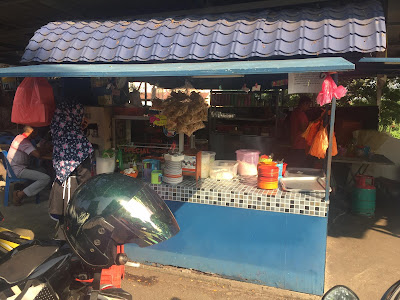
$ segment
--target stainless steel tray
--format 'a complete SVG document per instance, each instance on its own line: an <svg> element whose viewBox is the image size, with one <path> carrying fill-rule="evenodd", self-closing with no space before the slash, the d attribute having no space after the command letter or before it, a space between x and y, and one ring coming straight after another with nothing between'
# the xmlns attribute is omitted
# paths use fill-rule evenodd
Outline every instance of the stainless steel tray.
<svg viewBox="0 0 400 300"><path fill-rule="evenodd" d="M281 181L281 186L284 191L293 192L325 192L325 177L311 176L303 177L282 177L280 183Z"/></svg>
<svg viewBox="0 0 400 300"><path fill-rule="evenodd" d="M322 169L304 168L292 168L288 167L285 173L285 177L325 177L324 171Z"/></svg>

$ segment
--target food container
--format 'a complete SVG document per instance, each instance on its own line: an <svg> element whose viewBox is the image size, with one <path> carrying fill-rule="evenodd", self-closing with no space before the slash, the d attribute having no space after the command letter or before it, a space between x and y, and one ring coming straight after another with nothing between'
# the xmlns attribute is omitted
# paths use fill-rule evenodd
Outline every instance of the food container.
<svg viewBox="0 0 400 300"><path fill-rule="evenodd" d="M185 154L184 159L182 162L182 170L185 172L193 172L193 174L196 170L196 155L186 155Z"/></svg>
<svg viewBox="0 0 400 300"><path fill-rule="evenodd" d="M178 184L182 182L183 181L182 170L182 162L184 159L184 155L180 154L164 154L165 163L164 170L164 174L162 178L162 179L165 183L172 184Z"/></svg>
<svg viewBox="0 0 400 300"><path fill-rule="evenodd" d="M96 174L111 173L113 173L115 170L115 158L114 156L110 158L108 158L96 157Z"/></svg>
<svg viewBox="0 0 400 300"><path fill-rule="evenodd" d="M287 164L285 163L277 163L276 165L279 169L279 178L283 178L281 177L285 175L285 173Z"/></svg>
<svg viewBox="0 0 400 300"><path fill-rule="evenodd" d="M258 184L257 184L259 188L268 190L277 189L278 187L278 180L275 178L259 178L258 180Z"/></svg>
<svg viewBox="0 0 400 300"><path fill-rule="evenodd" d="M212 179L223 180L230 180L234 178L237 174L238 163L237 161L227 160L215 160L211 167L210 168L210 176Z"/></svg>
<svg viewBox="0 0 400 300"><path fill-rule="evenodd" d="M148 181L151 181L151 174L153 170L160 170L161 168L161 164L160 160L154 159L144 159L143 162L143 178Z"/></svg>
<svg viewBox="0 0 400 300"><path fill-rule="evenodd" d="M236 155L238 163L238 171L239 175L244 176L252 176L257 175L257 165L259 161L259 157L260 151L251 149L240 149L236 151Z"/></svg>
<svg viewBox="0 0 400 300"><path fill-rule="evenodd" d="M201 178L205 178L209 177L210 173L210 166L214 163L215 159L216 153L211 151L201 151Z"/></svg>
<svg viewBox="0 0 400 300"><path fill-rule="evenodd" d="M151 183L154 184L161 184L162 180L162 171L160 170L153 170L151 173Z"/></svg>
<svg viewBox="0 0 400 300"><path fill-rule="evenodd" d="M258 167L258 175L259 177L274 178L278 179L279 175L279 168L273 164L259 164Z"/></svg>

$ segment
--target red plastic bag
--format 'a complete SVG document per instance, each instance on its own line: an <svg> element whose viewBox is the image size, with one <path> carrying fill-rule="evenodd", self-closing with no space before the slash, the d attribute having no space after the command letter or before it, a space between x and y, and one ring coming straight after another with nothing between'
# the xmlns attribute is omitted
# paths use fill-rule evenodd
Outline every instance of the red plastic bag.
<svg viewBox="0 0 400 300"><path fill-rule="evenodd" d="M322 106L328 103L331 103L333 96L337 99L339 99L343 97L347 93L347 89L345 87L341 86L338 87L330 75L328 74L326 78L324 79L321 92L319 93L316 100L319 105Z"/></svg>
<svg viewBox="0 0 400 300"><path fill-rule="evenodd" d="M53 90L46 78L32 77L26 77L18 87L14 99L12 110L11 121L14 123L28 125L36 127L41 127L50 125L55 109Z"/></svg>

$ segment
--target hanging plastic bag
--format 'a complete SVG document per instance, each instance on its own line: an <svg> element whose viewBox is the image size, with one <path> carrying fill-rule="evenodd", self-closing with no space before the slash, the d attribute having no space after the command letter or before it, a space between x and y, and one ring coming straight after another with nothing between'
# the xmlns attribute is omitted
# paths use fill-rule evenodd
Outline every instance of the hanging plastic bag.
<svg viewBox="0 0 400 300"><path fill-rule="evenodd" d="M316 100L319 105L322 106L328 103L331 103L333 96L334 98L338 99L342 98L347 93L347 89L345 87L341 86L338 87L330 75L328 74L326 78L324 79L321 92L319 93Z"/></svg>
<svg viewBox="0 0 400 300"><path fill-rule="evenodd" d="M325 158L327 149L328 149L329 144L328 135L326 127L323 127L322 122L317 133L316 134L309 151L309 154L318 158ZM334 133L333 135L332 142L332 156L336 156L338 154L336 137Z"/></svg>
<svg viewBox="0 0 400 300"><path fill-rule="evenodd" d="M41 127L50 125L55 109L53 90L46 78L32 77L26 77L18 87L14 99L12 110L11 121L14 123L28 125L36 127Z"/></svg>
<svg viewBox="0 0 400 300"><path fill-rule="evenodd" d="M311 146L316 135L322 123L322 121L320 120L315 121L310 123L309 124L306 130L302 135L303 138L305 139L308 146Z"/></svg>
<svg viewBox="0 0 400 300"><path fill-rule="evenodd" d="M327 132L326 128L321 125L320 128L316 134L310 149L309 154L318 158L324 158L326 154L326 151L328 147L328 139Z"/></svg>
<svg viewBox="0 0 400 300"><path fill-rule="evenodd" d="M333 134L332 147L332 156L336 156L338 154L337 143L335 134Z"/></svg>

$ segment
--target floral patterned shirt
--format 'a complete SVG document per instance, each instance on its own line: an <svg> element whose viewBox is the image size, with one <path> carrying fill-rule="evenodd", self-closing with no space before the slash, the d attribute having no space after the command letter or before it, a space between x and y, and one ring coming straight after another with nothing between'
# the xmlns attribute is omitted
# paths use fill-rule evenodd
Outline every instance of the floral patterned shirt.
<svg viewBox="0 0 400 300"><path fill-rule="evenodd" d="M53 142L53 167L55 171L57 180L63 183L69 176L93 151L93 147L84 134L81 128L84 110L82 104L73 104L65 102L61 102L57 107L54 114L51 125L51 131Z"/></svg>

